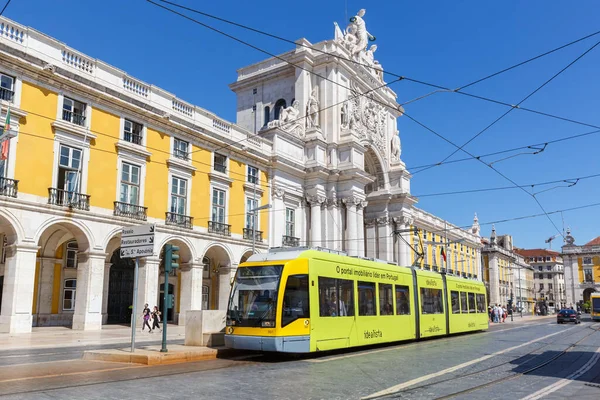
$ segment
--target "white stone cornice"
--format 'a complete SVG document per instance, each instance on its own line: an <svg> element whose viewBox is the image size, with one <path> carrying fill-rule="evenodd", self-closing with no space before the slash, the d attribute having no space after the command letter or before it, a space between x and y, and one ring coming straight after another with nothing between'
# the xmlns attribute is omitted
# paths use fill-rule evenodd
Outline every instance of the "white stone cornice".
<svg viewBox="0 0 600 400"><path fill-rule="evenodd" d="M11 118L13 116L17 116L19 119L27 116L28 115L27 111L21 109L16 107L10 102L8 102L3 100L1 101L2 109L3 110L8 107L10 107ZM0 125L4 126L4 120Z"/></svg>
<svg viewBox="0 0 600 400"><path fill-rule="evenodd" d="M185 173L190 175L198 169L192 165L190 161L180 160L182 159L175 158L171 156L168 160L167 158L167 163L168 167L173 169L182 171Z"/></svg>
<svg viewBox="0 0 600 400"><path fill-rule="evenodd" d="M230 186L232 185L233 181L233 179L229 178L227 175L217 172L212 171L208 173L209 178L211 182L218 182L225 185Z"/></svg>
<svg viewBox="0 0 600 400"><path fill-rule="evenodd" d="M118 140L115 144L118 149L120 155L125 154L129 154L135 157L141 157L144 159L146 159L152 155L152 153L147 151L144 147L122 140Z"/></svg>
<svg viewBox="0 0 600 400"><path fill-rule="evenodd" d="M253 194L255 189L257 195L262 197L264 190L261 186L257 184L256 186L253 184L248 182L244 182L243 186L246 194Z"/></svg>
<svg viewBox="0 0 600 400"><path fill-rule="evenodd" d="M88 129L84 127L66 121L60 120L55 120L51 125L55 130L59 130L74 135L78 137L85 138L87 137L88 141L91 139L95 139L98 137Z"/></svg>

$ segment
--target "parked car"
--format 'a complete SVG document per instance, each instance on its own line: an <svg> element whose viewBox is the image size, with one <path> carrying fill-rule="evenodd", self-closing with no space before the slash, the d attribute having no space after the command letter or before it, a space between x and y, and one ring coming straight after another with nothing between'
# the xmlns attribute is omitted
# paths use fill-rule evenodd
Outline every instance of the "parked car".
<svg viewBox="0 0 600 400"><path fill-rule="evenodd" d="M580 314L581 313L571 309L562 309L558 312L557 317L557 323L560 324L566 322L573 322L577 324L581 323Z"/></svg>

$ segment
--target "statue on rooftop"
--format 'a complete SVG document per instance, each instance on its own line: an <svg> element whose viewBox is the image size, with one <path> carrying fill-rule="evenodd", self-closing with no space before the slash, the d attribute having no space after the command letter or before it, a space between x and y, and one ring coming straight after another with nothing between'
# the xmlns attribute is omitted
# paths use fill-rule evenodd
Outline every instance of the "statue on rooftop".
<svg viewBox="0 0 600 400"><path fill-rule="evenodd" d="M368 32L366 28L366 24L363 18L366 12L366 9L361 9L354 17L350 18L350 23L346 28L345 32L341 32L336 23L336 38L342 42L345 47L349 50L354 58L358 59L360 54L366 52L369 40L374 41L375 37Z"/></svg>

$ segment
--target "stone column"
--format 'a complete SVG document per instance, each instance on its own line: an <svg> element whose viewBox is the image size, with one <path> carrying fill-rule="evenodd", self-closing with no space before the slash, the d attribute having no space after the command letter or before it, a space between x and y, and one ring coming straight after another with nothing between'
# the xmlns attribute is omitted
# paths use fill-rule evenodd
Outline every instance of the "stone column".
<svg viewBox="0 0 600 400"><path fill-rule="evenodd" d="M364 215L364 208L368 205L368 201L361 201L357 206L357 252L359 256L366 256L365 249L365 245L364 236L365 232Z"/></svg>
<svg viewBox="0 0 600 400"><path fill-rule="evenodd" d="M218 303L218 310L226 310L228 305L229 296L231 288L231 280L232 268L229 266L222 266L219 270L219 280ZM232 270L235 271L235 269Z"/></svg>
<svg viewBox="0 0 600 400"><path fill-rule="evenodd" d="M160 258L141 258L140 260L138 282L138 291L136 307L137 317L136 327L141 327L143 323L142 312L146 302L151 310L155 305L158 306L163 318L167 318L166 310L163 310L162 304L159 304L159 270ZM174 283L177 278L169 276L170 283ZM168 294L168 287L165 286L165 294Z"/></svg>
<svg viewBox="0 0 600 400"><path fill-rule="evenodd" d="M110 269L113 264L109 262L105 262L104 267L104 272L103 293L102 316L102 324L106 324L108 316L108 298L110 278Z"/></svg>
<svg viewBox="0 0 600 400"><path fill-rule="evenodd" d="M376 223L376 219L365 219L366 236L365 247L366 245L365 254L366 257L375 258L377 253L377 240Z"/></svg>
<svg viewBox="0 0 600 400"><path fill-rule="evenodd" d="M322 219L321 212L322 214L321 205L325 200L325 196L315 195L307 197L307 201L310 203L311 209L311 221L310 238L310 242L312 246L322 246L321 232L322 228Z"/></svg>
<svg viewBox="0 0 600 400"><path fill-rule="evenodd" d="M398 262L400 266L411 266L410 257L410 253L412 250L409 245L411 241L412 237L412 232L409 231L411 224L412 226L413 220L408 216L402 216L400 217L395 217L393 221L397 223L396 224L397 229L401 231L398 238Z"/></svg>
<svg viewBox="0 0 600 400"><path fill-rule="evenodd" d="M57 260L55 258L43 257L40 260L40 270L39 289L37 313L40 314L51 314L54 279L54 266Z"/></svg>
<svg viewBox="0 0 600 400"><path fill-rule="evenodd" d="M500 291L499 282L500 278L499 276L498 259L495 253L489 253L488 259L489 267L489 279L490 293L490 297L489 301L493 304L497 304L501 302L500 295Z"/></svg>
<svg viewBox="0 0 600 400"><path fill-rule="evenodd" d="M327 223L326 243L326 247L328 247L337 250L341 250L343 246L341 241L342 235L341 219L339 203L339 199L335 197L326 200L327 211L326 215Z"/></svg>
<svg viewBox="0 0 600 400"><path fill-rule="evenodd" d="M283 199L284 193L284 189L280 187L274 186L271 193L272 197L272 213L270 217L271 227L269 234L271 247L281 247L283 235L285 235L286 211Z"/></svg>
<svg viewBox="0 0 600 400"><path fill-rule="evenodd" d="M0 333L26 333L31 332L32 326L32 314L34 283L36 264L36 256L39 247L34 245L25 245L11 245L6 247L6 253L7 255L5 267L0 322Z"/></svg>
<svg viewBox="0 0 600 400"><path fill-rule="evenodd" d="M202 310L202 291L203 265L200 263L188 263L186 264L182 264L181 269L180 307L180 313L178 323L178 325L185 325L185 318L187 311L191 311Z"/></svg>
<svg viewBox="0 0 600 400"><path fill-rule="evenodd" d="M358 220L356 208L357 204L359 201L353 197L343 198L343 201L346 207L347 234L346 237L346 248L348 255L352 256L356 256L358 254L357 247L358 246L357 239L358 239L357 224Z"/></svg>
<svg viewBox="0 0 600 400"><path fill-rule="evenodd" d="M393 256L393 241L391 221L387 216L385 217L377 218L377 234L378 238L377 242L378 252L377 258L385 260L392 260Z"/></svg>
<svg viewBox="0 0 600 400"><path fill-rule="evenodd" d="M104 266L107 254L99 252L88 252L86 253L78 253L78 259L75 302L75 309L73 319L72 329L77 330L97 330L101 329L102 321L102 302L104 283Z"/></svg>

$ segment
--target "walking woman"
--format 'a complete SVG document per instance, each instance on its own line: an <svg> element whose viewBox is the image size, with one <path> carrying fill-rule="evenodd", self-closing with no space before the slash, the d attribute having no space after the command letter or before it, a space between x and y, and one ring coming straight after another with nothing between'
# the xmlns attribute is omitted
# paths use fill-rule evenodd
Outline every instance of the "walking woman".
<svg viewBox="0 0 600 400"><path fill-rule="evenodd" d="M161 331L159 324L159 323L161 320L160 318L161 314L157 306L154 306L154 308L152 312L153 325L152 326L152 331L156 328L158 328L159 331Z"/></svg>
<svg viewBox="0 0 600 400"><path fill-rule="evenodd" d="M152 334L152 329L149 323L150 315L151 317L150 309L146 307L144 310L143 315L144 323L142 328L142 332L147 325L150 334L151 332Z"/></svg>

